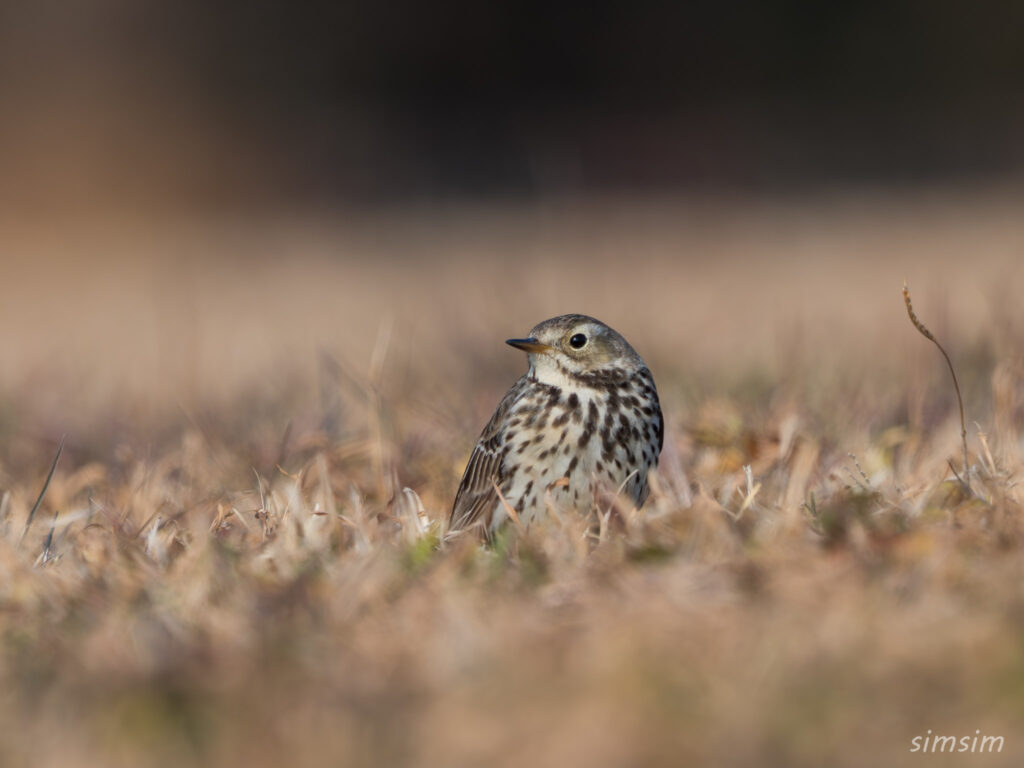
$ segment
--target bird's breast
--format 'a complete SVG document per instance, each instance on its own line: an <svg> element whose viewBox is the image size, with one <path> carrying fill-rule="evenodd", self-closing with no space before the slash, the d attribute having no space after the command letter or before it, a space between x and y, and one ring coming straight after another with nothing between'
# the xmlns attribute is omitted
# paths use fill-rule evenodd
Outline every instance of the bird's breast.
<svg viewBox="0 0 1024 768"><path fill-rule="evenodd" d="M590 511L599 492L617 493L621 491L635 503L641 503L646 495L646 472L657 460L656 450L650 446L643 408L630 386L609 388L545 385L539 383L510 413L504 473L506 480L503 494L525 522L551 509Z"/></svg>

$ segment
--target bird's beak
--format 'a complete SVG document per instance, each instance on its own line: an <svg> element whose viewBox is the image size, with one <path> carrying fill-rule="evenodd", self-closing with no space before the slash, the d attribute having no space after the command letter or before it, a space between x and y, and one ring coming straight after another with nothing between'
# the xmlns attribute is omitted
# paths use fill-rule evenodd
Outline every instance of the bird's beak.
<svg viewBox="0 0 1024 768"><path fill-rule="evenodd" d="M507 344L530 353L545 353L554 349L552 346L542 343L535 338L512 339L506 341Z"/></svg>

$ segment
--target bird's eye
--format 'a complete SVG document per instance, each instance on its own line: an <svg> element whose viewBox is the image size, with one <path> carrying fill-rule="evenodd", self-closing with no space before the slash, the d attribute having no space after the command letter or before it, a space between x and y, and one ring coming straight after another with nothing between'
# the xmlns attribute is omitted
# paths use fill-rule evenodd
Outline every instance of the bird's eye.
<svg viewBox="0 0 1024 768"><path fill-rule="evenodd" d="M577 333L570 338L569 342L570 346L577 350L582 348L586 345L587 341L587 337L581 333Z"/></svg>

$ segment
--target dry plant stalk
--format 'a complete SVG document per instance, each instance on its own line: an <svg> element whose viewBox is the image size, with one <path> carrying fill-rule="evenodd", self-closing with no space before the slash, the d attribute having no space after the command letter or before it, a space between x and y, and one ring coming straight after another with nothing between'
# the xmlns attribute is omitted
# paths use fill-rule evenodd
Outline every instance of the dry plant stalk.
<svg viewBox="0 0 1024 768"><path fill-rule="evenodd" d="M34 520L34 518L45 496L51 482L62 453L67 435L62 435L57 451L43 485L39 494L27 517L25 525L21 535L20 541L24 541Z"/></svg>
<svg viewBox="0 0 1024 768"><path fill-rule="evenodd" d="M944 357L951 374L958 403L961 425L962 454L963 466L963 476L958 478L966 490L970 492L970 484L965 419L961 392L953 365L949 356L946 351L927 327L923 325L917 317L913 309L907 281L905 279L903 289L903 297L910 320L916 329L927 339L934 343Z"/></svg>

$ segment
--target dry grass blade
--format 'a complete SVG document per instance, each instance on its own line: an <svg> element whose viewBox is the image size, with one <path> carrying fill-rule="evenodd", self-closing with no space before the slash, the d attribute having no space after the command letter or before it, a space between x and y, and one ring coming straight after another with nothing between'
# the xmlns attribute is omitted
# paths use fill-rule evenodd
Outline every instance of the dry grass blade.
<svg viewBox="0 0 1024 768"><path fill-rule="evenodd" d="M517 530L521 533L525 530L523 525L515 508L511 506L502 493L496 482L492 478L492 485L506 513L515 526Z"/></svg>
<svg viewBox="0 0 1024 768"><path fill-rule="evenodd" d="M964 487L966 491L970 492L970 469L968 461L967 439L964 410L961 392L954 367L948 354L929 329L920 322L913 310L908 284L904 280L903 297L910 321L919 332L936 346L944 357L952 377L957 399L961 424L962 455L963 465L963 476L958 478Z"/></svg>
<svg viewBox="0 0 1024 768"><path fill-rule="evenodd" d="M62 453L66 438L66 435L62 435L57 451L41 490L35 502L28 515L24 529L21 536L21 542L26 537L36 514L48 489Z"/></svg>
<svg viewBox="0 0 1024 768"><path fill-rule="evenodd" d="M55 511L49 530L47 534L43 549L37 561L37 565L44 565L52 559L53 555L53 540L59 514L59 512Z"/></svg>

